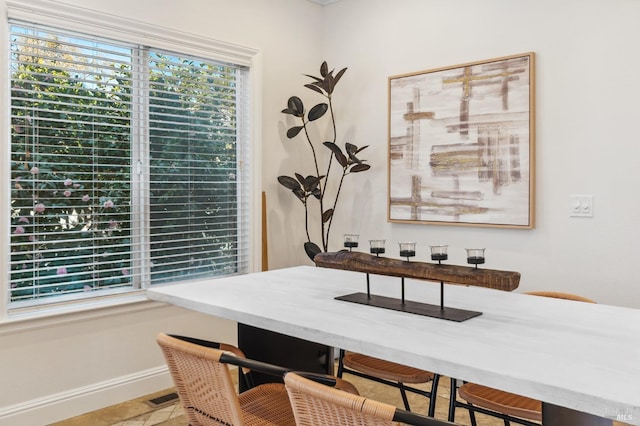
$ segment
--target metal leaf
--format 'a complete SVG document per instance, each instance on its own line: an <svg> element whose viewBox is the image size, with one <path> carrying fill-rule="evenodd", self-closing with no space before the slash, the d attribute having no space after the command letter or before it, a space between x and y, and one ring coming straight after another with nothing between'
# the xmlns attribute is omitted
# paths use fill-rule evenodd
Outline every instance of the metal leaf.
<svg viewBox="0 0 640 426"><path fill-rule="evenodd" d="M349 154L353 154L357 153L358 149L357 146L347 142L345 145L346 152Z"/></svg>
<svg viewBox="0 0 640 426"><path fill-rule="evenodd" d="M304 247L306 253L309 258L313 261L314 257L319 253L321 253L321 250L315 243L311 242L305 242Z"/></svg>
<svg viewBox="0 0 640 426"><path fill-rule="evenodd" d="M314 191L318 186L321 178L319 178L316 176L310 175L305 178L304 177L304 182L303 184L305 191L310 192Z"/></svg>
<svg viewBox="0 0 640 426"><path fill-rule="evenodd" d="M305 84L304 88L305 87L321 94L325 94L324 93L317 85L313 83L308 83L310 84Z"/></svg>
<svg viewBox="0 0 640 426"><path fill-rule="evenodd" d="M348 154L349 158L349 164L358 163L362 163L362 160L361 160L354 155L353 153L350 153Z"/></svg>
<svg viewBox="0 0 640 426"><path fill-rule="evenodd" d="M347 68L346 67L344 68L338 72L334 78L334 83L333 81L334 88L336 84L337 85L338 82L344 74L346 72Z"/></svg>
<svg viewBox="0 0 640 426"><path fill-rule="evenodd" d="M321 63L320 72L321 76L324 77L327 75L328 71L328 65L326 61L323 61L322 65Z"/></svg>
<svg viewBox="0 0 640 426"><path fill-rule="evenodd" d="M316 105L309 111L308 116L308 120L310 121L314 121L324 116L328 109L328 104L326 103L321 103Z"/></svg>
<svg viewBox="0 0 640 426"><path fill-rule="evenodd" d="M337 152L341 152L340 148L334 143L330 141L327 141L323 142L323 145L327 147L335 153Z"/></svg>
<svg viewBox="0 0 640 426"><path fill-rule="evenodd" d="M287 136L290 140L291 139L297 136L303 128L303 126L295 126L287 130Z"/></svg>
<svg viewBox="0 0 640 426"><path fill-rule="evenodd" d="M331 94L331 84L330 79L332 78L328 76L328 77L323 80L320 84L320 86L326 93Z"/></svg>
<svg viewBox="0 0 640 426"><path fill-rule="evenodd" d="M333 75L333 69L327 76L325 79L327 82L328 86L328 90L329 94L332 94L335 88L337 82L334 76Z"/></svg>
<svg viewBox="0 0 640 426"><path fill-rule="evenodd" d="M278 176L277 181L282 185L287 188L291 190L301 189L301 186L299 182L295 179L289 176L283 176Z"/></svg>
<svg viewBox="0 0 640 426"><path fill-rule="evenodd" d="M295 176L297 180L300 184L304 186L305 182L305 177L298 173L295 173Z"/></svg>
<svg viewBox="0 0 640 426"><path fill-rule="evenodd" d="M348 165L348 161L344 154L343 154L341 150L335 143L327 141L322 144L327 147L332 151L340 165L344 168Z"/></svg>
<svg viewBox="0 0 640 426"><path fill-rule="evenodd" d="M298 188L294 190L293 191L293 192L300 200L304 202L306 195L306 194L302 188Z"/></svg>
<svg viewBox="0 0 640 426"><path fill-rule="evenodd" d="M304 117L304 105L302 101L299 97L295 96L293 96L288 99L288 110L291 110L296 117Z"/></svg>
<svg viewBox="0 0 640 426"><path fill-rule="evenodd" d="M360 164L355 164L352 168L351 166L350 172L353 173L365 171L370 169L370 165L362 163L358 163Z"/></svg>
<svg viewBox="0 0 640 426"><path fill-rule="evenodd" d="M310 75L308 74L303 74L306 76L315 80L317 81L315 82L322 82L323 80L323 78L318 78L320 77ZM313 84L315 84L314 82Z"/></svg>
<svg viewBox="0 0 640 426"><path fill-rule="evenodd" d="M330 220L333 215L334 211L333 209L329 209L324 212L323 211L322 219L323 223L325 223Z"/></svg>

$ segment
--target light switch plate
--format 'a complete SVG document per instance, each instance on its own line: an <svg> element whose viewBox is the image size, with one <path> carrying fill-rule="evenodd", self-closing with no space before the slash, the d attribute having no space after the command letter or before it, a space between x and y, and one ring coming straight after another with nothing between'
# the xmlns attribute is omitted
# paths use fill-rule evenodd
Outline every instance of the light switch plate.
<svg viewBox="0 0 640 426"><path fill-rule="evenodd" d="M569 217L593 217L593 195L570 195L569 200Z"/></svg>

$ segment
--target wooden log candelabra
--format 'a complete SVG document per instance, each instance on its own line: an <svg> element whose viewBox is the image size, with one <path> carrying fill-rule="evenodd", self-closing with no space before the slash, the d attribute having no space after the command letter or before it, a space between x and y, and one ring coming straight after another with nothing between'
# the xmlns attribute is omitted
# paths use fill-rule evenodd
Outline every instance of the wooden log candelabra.
<svg viewBox="0 0 640 426"><path fill-rule="evenodd" d="M319 253L314 257L314 261L318 267L346 270L366 273L367 293L360 292L336 297L336 300L344 301L449 320L459 322L466 321L483 313L444 306L444 284L471 285L507 291L511 291L519 287L520 273L516 272L495 270L454 265L447 265L414 261L407 261L375 256L365 253L346 251ZM405 278L410 278L431 281L438 281L440 285L440 305L405 300L404 293ZM401 278L401 290L402 297L400 299L370 294L369 274L392 276Z"/></svg>
<svg viewBox="0 0 640 426"><path fill-rule="evenodd" d="M314 261L317 266L321 267L354 271L380 275L393 276L441 282L449 284L455 284L476 286L508 291L513 291L518 287L520 279L520 272L505 271L446 264L441 264L412 261L373 256L367 253L343 251L338 252L320 253L314 257Z"/></svg>

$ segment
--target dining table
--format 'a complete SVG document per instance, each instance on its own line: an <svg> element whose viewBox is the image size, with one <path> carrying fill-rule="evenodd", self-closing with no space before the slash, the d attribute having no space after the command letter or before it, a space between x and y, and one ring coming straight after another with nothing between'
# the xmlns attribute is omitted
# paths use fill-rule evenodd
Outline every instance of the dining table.
<svg viewBox="0 0 640 426"><path fill-rule="evenodd" d="M467 285L445 285L446 291L442 293L442 283L409 278L381 275L313 266L297 266L287 268L170 285L154 286L147 290L147 298L250 326L427 370L462 381L473 382L540 400L543 404L543 425L548 426L566 426L609 425L614 420L640 426L640 309L539 297L518 292ZM402 284L403 301L441 305L443 297L445 307L478 313L463 321L456 321L344 300L344 296L366 291L381 297L398 298Z"/></svg>

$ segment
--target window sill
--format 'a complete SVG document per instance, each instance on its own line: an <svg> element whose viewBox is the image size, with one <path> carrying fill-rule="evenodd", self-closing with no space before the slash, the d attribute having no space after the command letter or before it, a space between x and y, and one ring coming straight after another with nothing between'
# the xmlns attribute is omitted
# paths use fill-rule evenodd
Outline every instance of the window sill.
<svg viewBox="0 0 640 426"><path fill-rule="evenodd" d="M7 317L0 320L0 336L73 323L80 321L103 318L107 317L165 307L166 304L146 299L146 291L142 290L134 293L89 301L85 303L64 304L59 306L55 305L9 313Z"/></svg>

